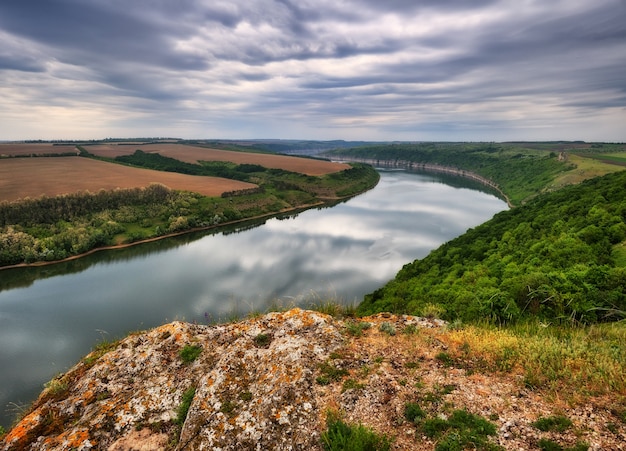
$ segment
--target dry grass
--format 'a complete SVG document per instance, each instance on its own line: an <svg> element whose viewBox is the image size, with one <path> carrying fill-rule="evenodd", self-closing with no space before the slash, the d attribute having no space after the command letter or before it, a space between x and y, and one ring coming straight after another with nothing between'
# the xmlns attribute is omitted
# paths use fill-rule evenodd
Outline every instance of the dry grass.
<svg viewBox="0 0 626 451"><path fill-rule="evenodd" d="M129 167L80 157L55 157L53 158L30 158L0 159L0 201L13 201L24 197L36 198L44 195L52 197L58 195L82 191L96 192L102 189L109 190L119 188L145 187L152 183L160 183L174 189L193 191L208 196L218 196L227 191L252 188L257 185L223 178L196 176Z"/></svg>
<svg viewBox="0 0 626 451"><path fill-rule="evenodd" d="M281 169L311 175L322 175L336 172L350 168L345 164L319 160L272 154L251 153L221 150L177 144L168 144L126 145L122 146L112 144L108 145L97 145L85 147L87 151L95 155L112 158L122 155L129 155L139 149L147 153L156 153L182 161L195 164L199 161L227 161L225 162L256 164L269 168Z"/></svg>

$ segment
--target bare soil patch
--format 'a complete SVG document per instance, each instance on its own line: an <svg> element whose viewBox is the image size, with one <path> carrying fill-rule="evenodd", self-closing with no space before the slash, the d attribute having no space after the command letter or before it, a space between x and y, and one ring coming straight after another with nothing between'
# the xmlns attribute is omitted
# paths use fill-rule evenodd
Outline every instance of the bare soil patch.
<svg viewBox="0 0 626 451"><path fill-rule="evenodd" d="M257 185L233 180L215 177L195 176L136 168L79 157L55 157L53 158L34 158L0 159L0 201L12 201L27 197L36 198L43 195L52 196L83 191L97 192L102 189L109 190L119 188L145 187L152 183L160 183L174 189L193 191L208 196L219 196L224 192L252 188Z"/></svg>
<svg viewBox="0 0 626 451"><path fill-rule="evenodd" d="M251 164L257 164L269 168L281 169L311 175L322 175L337 172L349 168L349 165L342 163L336 163L320 160L281 155L230 151L176 144L120 145L111 144L109 145L97 145L85 147L87 151L95 155L113 158L122 155L129 155L139 149L147 153L156 153L182 161L195 164L200 161L222 161L240 164L244 163Z"/></svg>
<svg viewBox="0 0 626 451"><path fill-rule="evenodd" d="M26 144L18 143L16 144L12 143L10 144L0 144L0 157L13 156L45 155L56 154L64 154L74 152L78 153L76 146L70 145L54 145L50 143L40 143Z"/></svg>

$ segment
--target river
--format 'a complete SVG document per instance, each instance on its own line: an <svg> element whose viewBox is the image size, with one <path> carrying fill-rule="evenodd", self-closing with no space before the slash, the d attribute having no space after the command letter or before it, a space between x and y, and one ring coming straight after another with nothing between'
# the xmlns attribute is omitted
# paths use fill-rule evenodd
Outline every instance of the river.
<svg viewBox="0 0 626 451"><path fill-rule="evenodd" d="M46 381L69 368L100 341L122 337L129 332L146 329L174 320L183 320L203 323L224 320L253 311L264 311L270 306L306 306L317 301L331 299L344 303L357 303L367 294L391 279L404 264L424 256L444 242L487 220L507 207L506 203L476 184L457 177L396 170L380 170L381 180L376 188L330 208L315 209L255 223L243 224L224 232L191 234L113 251L103 251L74 261L41 267L0 270L0 426L8 427L15 416L37 396Z"/></svg>

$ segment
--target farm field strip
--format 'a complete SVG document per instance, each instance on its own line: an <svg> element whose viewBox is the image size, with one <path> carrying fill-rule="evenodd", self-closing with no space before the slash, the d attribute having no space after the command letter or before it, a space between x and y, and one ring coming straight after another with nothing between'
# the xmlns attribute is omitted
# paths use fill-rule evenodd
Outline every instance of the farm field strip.
<svg viewBox="0 0 626 451"><path fill-rule="evenodd" d="M0 144L0 157L17 156L42 155L55 154L79 153L75 145L54 145L47 143L24 144L20 143L18 144Z"/></svg>
<svg viewBox="0 0 626 451"><path fill-rule="evenodd" d="M58 195L83 191L97 192L102 189L109 190L119 188L145 187L152 183L160 183L172 189L192 191L208 196L220 196L223 192L253 188L257 185L250 183L215 177L196 176L131 167L80 157L56 157L52 158L22 158L0 159L0 201L12 201L27 197L36 198L45 195L50 197Z"/></svg>
<svg viewBox="0 0 626 451"><path fill-rule="evenodd" d="M195 164L201 161L219 161L236 163L257 164L269 168L288 170L314 176L332 173L351 168L348 164L274 154L253 153L222 150L178 144L157 144L139 145L101 145L85 146L85 150L95 155L105 157L114 158L118 156L133 154L137 148L147 153L156 153L185 162Z"/></svg>

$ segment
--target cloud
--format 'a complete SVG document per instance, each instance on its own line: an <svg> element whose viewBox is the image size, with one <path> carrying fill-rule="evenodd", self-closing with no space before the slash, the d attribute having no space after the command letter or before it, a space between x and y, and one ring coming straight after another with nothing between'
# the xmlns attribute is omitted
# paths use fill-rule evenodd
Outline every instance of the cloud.
<svg viewBox="0 0 626 451"><path fill-rule="evenodd" d="M499 0L397 1L264 0L259 2L182 0L177 2L137 0L129 3L118 0L5 0L0 3L0 124L0 139L97 137L166 134L189 138L198 137L352 139L495 139L488 130L497 127L502 139L557 139L626 140L623 127L602 127L602 136L596 132L599 123L626 121L626 2L616 0L543 2ZM98 118L99 126L87 128L64 120L82 112ZM39 112L54 106L55 114L45 126L28 110L35 104Z"/></svg>

